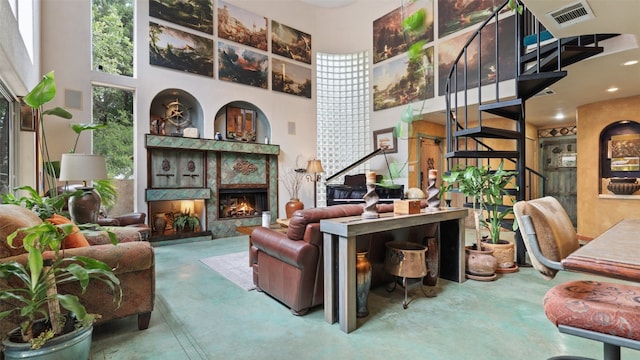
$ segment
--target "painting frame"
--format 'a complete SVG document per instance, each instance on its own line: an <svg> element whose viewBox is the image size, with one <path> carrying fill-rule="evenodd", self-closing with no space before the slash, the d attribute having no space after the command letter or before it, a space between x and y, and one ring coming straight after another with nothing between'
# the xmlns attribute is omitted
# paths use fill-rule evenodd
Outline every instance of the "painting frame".
<svg viewBox="0 0 640 360"><path fill-rule="evenodd" d="M218 1L218 37L230 41L255 48L264 51L268 51L268 26L269 22L267 18L231 4L224 1ZM258 25L264 22L264 28ZM253 32L251 29L253 23Z"/></svg>
<svg viewBox="0 0 640 360"><path fill-rule="evenodd" d="M390 128L386 128L373 131L373 142L375 149L381 148L385 149L385 153L398 153L397 137L395 135L393 126Z"/></svg>
<svg viewBox="0 0 640 360"><path fill-rule="evenodd" d="M312 95L312 72L310 68L279 59L272 58L272 67L271 65L272 72L271 87L273 91L294 95L311 99Z"/></svg>
<svg viewBox="0 0 640 360"><path fill-rule="evenodd" d="M286 25L274 20L271 20L271 53L300 62L308 64L312 64L312 36L309 34Z"/></svg>
<svg viewBox="0 0 640 360"><path fill-rule="evenodd" d="M233 106L226 106L226 138L232 140L251 142L256 142L256 133L257 111L250 109L246 109Z"/></svg>
<svg viewBox="0 0 640 360"><path fill-rule="evenodd" d="M37 115L38 109L34 109L29 106L21 99L20 102L20 130L23 131L36 132Z"/></svg>
<svg viewBox="0 0 640 360"><path fill-rule="evenodd" d="M260 52L254 51L244 47L229 43L218 41L218 80L225 81L246 85L267 90L269 81L269 56Z"/></svg>
<svg viewBox="0 0 640 360"><path fill-rule="evenodd" d="M157 23L151 21L149 24L149 64L155 66L203 76L210 78L214 78L214 40L210 38L201 36Z"/></svg>

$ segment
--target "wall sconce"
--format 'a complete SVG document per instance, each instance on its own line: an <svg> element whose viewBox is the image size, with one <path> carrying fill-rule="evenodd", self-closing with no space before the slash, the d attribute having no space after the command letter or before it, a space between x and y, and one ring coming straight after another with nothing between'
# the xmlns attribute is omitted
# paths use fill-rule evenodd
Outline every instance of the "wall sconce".
<svg viewBox="0 0 640 360"><path fill-rule="evenodd" d="M316 183L320 181L321 177L320 173L324 173L325 171L322 166L321 161L317 159L308 161L306 172L307 174L306 176L307 180L314 183L314 208L316 207L317 193L317 187Z"/></svg>

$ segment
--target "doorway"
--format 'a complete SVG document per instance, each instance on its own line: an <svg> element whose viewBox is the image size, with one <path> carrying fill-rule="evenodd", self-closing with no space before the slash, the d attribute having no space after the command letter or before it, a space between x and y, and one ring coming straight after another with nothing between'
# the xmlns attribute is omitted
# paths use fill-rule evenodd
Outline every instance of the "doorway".
<svg viewBox="0 0 640 360"><path fill-rule="evenodd" d="M541 165L543 175L547 177L546 188L543 190L545 195L555 197L563 206L572 222L575 228L577 225L577 169L576 137L567 137L541 140Z"/></svg>
<svg viewBox="0 0 640 360"><path fill-rule="evenodd" d="M432 169L438 170L439 174L436 181L436 187L439 188L443 169L442 163L443 161L442 144L442 140L436 137L423 135L419 135L419 169L417 181L418 187L424 191L428 185L428 171Z"/></svg>

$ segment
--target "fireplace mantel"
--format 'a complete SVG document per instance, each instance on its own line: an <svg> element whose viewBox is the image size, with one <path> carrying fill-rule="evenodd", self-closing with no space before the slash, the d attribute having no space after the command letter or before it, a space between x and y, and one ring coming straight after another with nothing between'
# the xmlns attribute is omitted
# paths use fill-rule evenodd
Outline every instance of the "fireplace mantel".
<svg viewBox="0 0 640 360"><path fill-rule="evenodd" d="M150 215L157 213L174 211L177 206L171 202L185 200L202 200L205 208L198 214L202 222L215 238L237 235L235 230L236 226L247 226L258 225L262 222L260 215L242 218L221 218L220 213L221 209L219 193L220 189L253 189L258 188L266 190L268 205L267 209L273 213L277 213L278 164L277 159L280 149L279 145L167 136L147 134L145 144L147 151L148 184L145 195ZM152 235L152 240L160 240L157 235Z"/></svg>

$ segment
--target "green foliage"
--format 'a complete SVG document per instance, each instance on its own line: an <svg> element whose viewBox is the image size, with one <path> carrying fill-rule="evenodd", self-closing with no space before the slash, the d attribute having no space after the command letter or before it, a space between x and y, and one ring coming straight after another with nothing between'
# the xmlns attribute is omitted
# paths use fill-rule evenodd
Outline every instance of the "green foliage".
<svg viewBox="0 0 640 360"><path fill-rule="evenodd" d="M115 185L111 179L105 179L103 180L97 180L93 181L93 186L96 191L100 195L102 204L106 209L110 210L114 206L116 202L118 197L118 193Z"/></svg>
<svg viewBox="0 0 640 360"><path fill-rule="evenodd" d="M200 224L198 217L189 213L181 213L176 217L174 219L173 225L178 231L188 230L195 231Z"/></svg>
<svg viewBox="0 0 640 360"><path fill-rule="evenodd" d="M82 132L86 130L91 130L102 129L106 127L107 126L103 124L83 123L76 123L70 125L71 129L77 134L75 142L73 148L68 152L73 153L75 153L78 141Z"/></svg>
<svg viewBox="0 0 640 360"><path fill-rule="evenodd" d="M93 16L92 29L93 68L97 70L100 65L102 71L112 74L128 76L133 76L133 5L131 0L92 0L92 10Z"/></svg>
<svg viewBox="0 0 640 360"><path fill-rule="evenodd" d="M84 294L91 279L107 284L112 292L116 306L120 306L122 295L120 281L106 264L93 258L78 256L63 257L60 251L64 238L75 231L75 225L71 223L56 225L46 222L31 227L18 229L7 237L8 246L14 247L14 240L18 234L23 234L22 245L27 252L27 267L15 261L0 263L0 278L6 279L11 278L21 285L15 287L0 290L0 300L14 307L1 313L0 320L13 313L19 313L24 320L21 327L24 342L31 341L32 348L38 348L48 339L48 335L38 337L33 330L34 322L43 317L51 321L53 334L60 335L62 330L60 306L74 315L78 320L86 322L88 315L92 319L76 295L60 294L56 291L58 285L74 282L79 284ZM108 233L113 244L118 243L114 233ZM52 256L45 256L45 252L51 252Z"/></svg>
<svg viewBox="0 0 640 360"><path fill-rule="evenodd" d="M467 197L472 197L474 213L479 212L487 211L488 215L488 221L480 218L478 226L482 226L490 231L492 243L496 243L499 241L500 229L500 223L505 217L513 212L511 208L503 208L505 197L509 197L508 188L518 189L517 185L511 184L517 173L516 171L506 171L503 169L504 159L495 171L489 166L478 167L474 166L468 166L464 168L458 166L449 173L442 176L442 182L438 196L442 197L445 193L456 189ZM480 229L476 228L478 234ZM476 245L480 246L480 242ZM481 238L477 236L478 240Z"/></svg>
<svg viewBox="0 0 640 360"><path fill-rule="evenodd" d="M11 193L2 194L2 202L5 204L12 204L22 206L32 211L43 220L50 218L54 214L63 214L63 209L67 201L67 198L72 195L77 195L82 192L79 190L73 193L58 194L56 193L50 196L40 196L38 192L30 186L22 186L20 187L14 188L14 191L27 191L28 196L17 197Z"/></svg>

